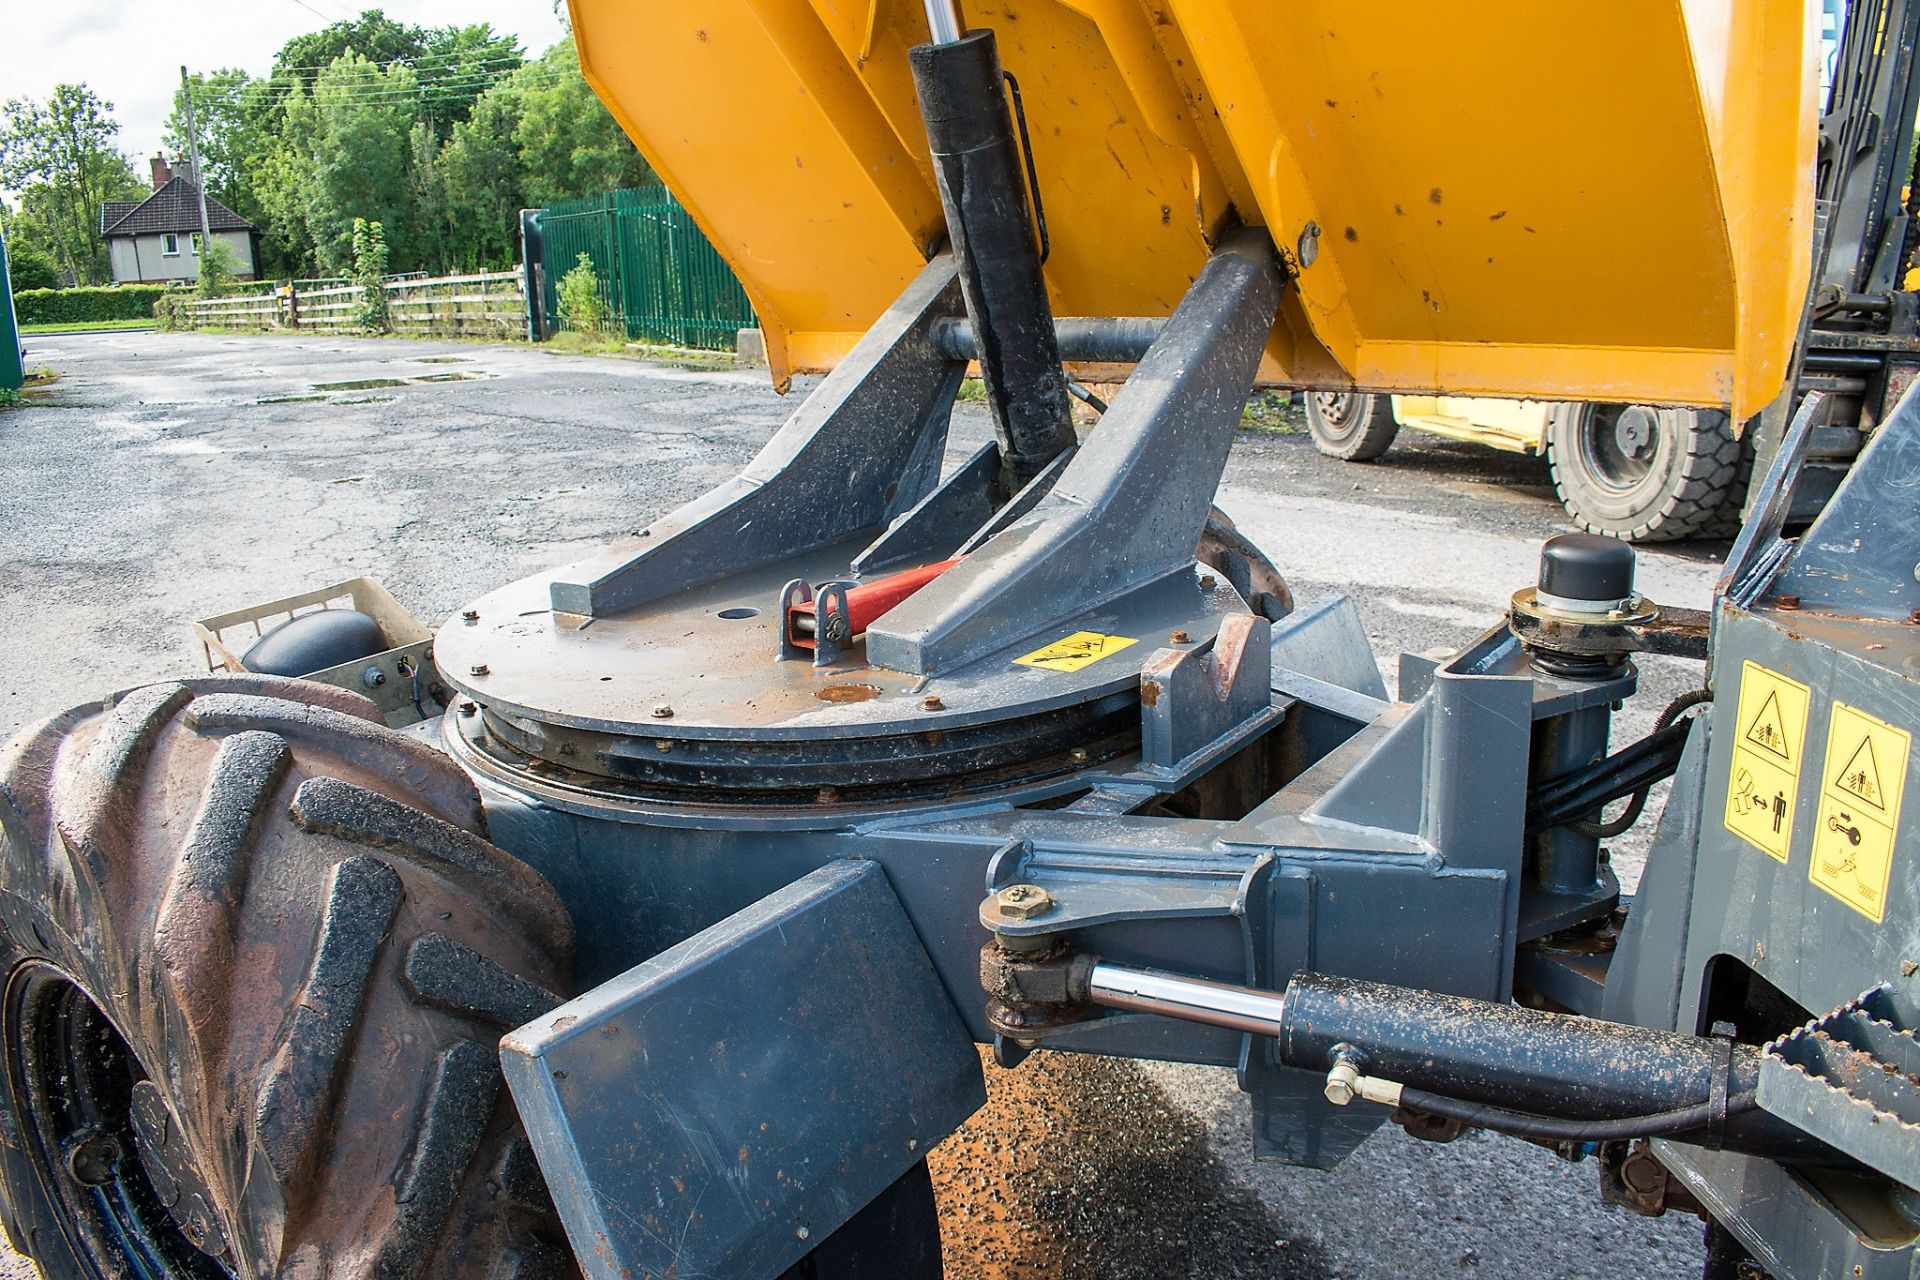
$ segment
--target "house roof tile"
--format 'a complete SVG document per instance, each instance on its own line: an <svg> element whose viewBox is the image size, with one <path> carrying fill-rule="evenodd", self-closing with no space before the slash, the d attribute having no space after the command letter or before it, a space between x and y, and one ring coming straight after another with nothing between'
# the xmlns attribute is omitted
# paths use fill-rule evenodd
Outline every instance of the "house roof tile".
<svg viewBox="0 0 1920 1280"><path fill-rule="evenodd" d="M198 187L177 175L144 200L136 203L108 202L102 205L103 235L112 236L165 233L185 233L199 230ZM209 195L206 202L209 226L212 231L252 230L251 224ZM125 205L113 221L108 222L109 210Z"/></svg>

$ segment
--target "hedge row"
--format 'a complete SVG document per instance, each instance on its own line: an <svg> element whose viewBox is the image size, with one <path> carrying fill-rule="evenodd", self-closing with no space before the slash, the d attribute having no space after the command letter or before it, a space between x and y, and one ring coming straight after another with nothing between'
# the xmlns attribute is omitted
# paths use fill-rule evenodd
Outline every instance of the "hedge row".
<svg viewBox="0 0 1920 1280"><path fill-rule="evenodd" d="M69 289L33 289L20 291L14 298L18 321L22 324L58 323L68 324L152 318L157 301L169 290L164 285L130 285L115 287L85 287Z"/></svg>

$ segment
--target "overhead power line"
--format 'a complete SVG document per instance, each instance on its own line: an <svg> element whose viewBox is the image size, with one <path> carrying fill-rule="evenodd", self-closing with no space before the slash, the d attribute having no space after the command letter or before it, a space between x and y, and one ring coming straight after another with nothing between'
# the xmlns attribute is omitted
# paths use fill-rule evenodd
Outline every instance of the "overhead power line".
<svg viewBox="0 0 1920 1280"><path fill-rule="evenodd" d="M350 102L448 101L477 95L513 76L514 72L504 71L496 74L469 77L455 76L421 80L410 86L382 84L361 84L329 88L325 100L332 103ZM519 75L519 82L524 85L544 86L568 82L576 78L576 72L535 70ZM232 101L240 97L247 85L217 91L201 85L191 95L198 105ZM296 86L279 84L271 81L255 81L269 90L284 96L295 91Z"/></svg>

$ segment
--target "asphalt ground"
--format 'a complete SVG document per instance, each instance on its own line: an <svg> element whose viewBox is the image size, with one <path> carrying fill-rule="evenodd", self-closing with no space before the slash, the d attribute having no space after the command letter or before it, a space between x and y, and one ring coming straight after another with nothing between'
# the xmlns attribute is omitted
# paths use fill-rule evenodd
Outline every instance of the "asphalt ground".
<svg viewBox="0 0 1920 1280"><path fill-rule="evenodd" d="M203 669L189 620L350 576L370 573L434 625L484 589L599 547L736 472L795 405L771 393L764 370L714 370L501 346L407 340L112 333L37 338L28 359L62 376L33 407L0 413L0 735L107 690ZM1015 1073L989 1068L993 1105L933 1156L946 1213L949 1274L958 1277L1374 1277L1698 1275L1701 1254L1696 1220L1634 1218L1599 1203L1593 1165L1568 1165L1543 1149L1484 1135L1434 1147L1387 1126L1332 1173L1256 1164L1249 1158L1245 1100L1224 1071L1037 1055ZM1356 598L1391 686L1398 652L1464 644L1498 619L1512 590L1531 582L1540 540L1569 527L1540 461L1407 433L1381 462L1359 466L1320 458L1295 420L1278 414L1281 430L1240 433L1219 502L1283 569L1301 599L1341 592ZM1724 544L1643 550L1641 587L1663 603L1703 608ZM1698 666L1652 659L1615 732L1622 742L1643 733L1670 699L1698 683ZM960 406L953 454L988 438L982 408ZM1630 886L1646 844L1632 832L1612 848Z"/></svg>

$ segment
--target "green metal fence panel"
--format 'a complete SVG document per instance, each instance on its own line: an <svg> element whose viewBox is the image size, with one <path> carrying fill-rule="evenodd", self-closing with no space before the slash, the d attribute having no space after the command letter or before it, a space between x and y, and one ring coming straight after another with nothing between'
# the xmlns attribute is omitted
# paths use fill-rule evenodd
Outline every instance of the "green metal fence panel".
<svg viewBox="0 0 1920 1280"><path fill-rule="evenodd" d="M24 383L24 368L10 280L10 270L4 237L0 235L0 390L17 391Z"/></svg>
<svg viewBox="0 0 1920 1280"><path fill-rule="evenodd" d="M542 299L547 316L558 316L558 284L585 253L593 266L607 310L628 339L707 349L733 349L738 330L758 324L745 293L734 274L676 199L662 185L617 191L549 206L537 215L542 237Z"/></svg>

